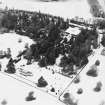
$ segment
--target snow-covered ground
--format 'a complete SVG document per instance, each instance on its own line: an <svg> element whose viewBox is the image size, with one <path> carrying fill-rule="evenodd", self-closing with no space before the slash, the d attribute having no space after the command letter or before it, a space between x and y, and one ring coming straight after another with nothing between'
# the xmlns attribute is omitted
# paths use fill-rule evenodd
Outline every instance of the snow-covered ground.
<svg viewBox="0 0 105 105"><path fill-rule="evenodd" d="M10 8L15 8L24 10L39 11L39 10L43 13L49 13L53 15L65 17L63 18L72 18L76 16L82 17L85 18L91 18L92 16L90 12L90 7L88 3L87 4L87 0L69 0L66 2L35 2L34 0L28 1L30 0L2 0L4 6L6 6L6 5Z"/></svg>
<svg viewBox="0 0 105 105"><path fill-rule="evenodd" d="M1 104L3 100L6 100L7 101L7 105L49 105L47 104L52 105L65 105L62 103L57 99L53 97L52 96L38 90L33 87L31 87L14 79L5 75L4 75L0 73L0 105L4 105L2 104ZM34 93L35 98L36 96L36 100L32 101L29 102L25 101L25 98L29 95L27 94L31 91L35 92Z"/></svg>
<svg viewBox="0 0 105 105"><path fill-rule="evenodd" d="M29 46L35 42L33 41L27 37L19 35L12 33L9 34L7 33L3 34L0 34L0 50L4 50L4 51L8 49L6 48L11 48L12 45L11 53L13 58L17 56L15 55L18 55L19 51L23 51L25 48L25 46L28 42L28 46ZM18 44L20 43L17 41L22 40L22 43Z"/></svg>
<svg viewBox="0 0 105 105"><path fill-rule="evenodd" d="M69 86L71 87L67 87L69 88L65 91L65 93L68 92L73 95L73 96L77 101L78 99L78 105L105 105L105 56L101 55L101 52L103 48L102 45L100 48L95 50L94 56L89 58L89 62L86 66L82 71L79 76L80 78L80 83L74 84L76 83L71 83L73 84ZM97 60L101 61L100 62L100 66L98 68L98 77L91 77L86 75L86 73L95 62ZM101 81L102 83L102 88L100 92L96 92L93 90L95 87L98 81L99 82ZM77 92L79 88L82 88L83 89L83 93L81 94L77 94ZM104 102L104 104L100 104L103 102ZM60 98L63 99L63 97Z"/></svg>

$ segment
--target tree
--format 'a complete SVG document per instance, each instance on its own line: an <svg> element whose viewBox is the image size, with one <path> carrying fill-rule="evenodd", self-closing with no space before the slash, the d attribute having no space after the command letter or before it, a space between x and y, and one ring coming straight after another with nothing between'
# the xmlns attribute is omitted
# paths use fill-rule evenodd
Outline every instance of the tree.
<svg viewBox="0 0 105 105"><path fill-rule="evenodd" d="M7 101L4 99L1 103L1 105L7 105Z"/></svg>
<svg viewBox="0 0 105 105"><path fill-rule="evenodd" d="M49 84L47 82L43 77L42 75L38 80L38 82L37 86L40 87L45 87Z"/></svg>
<svg viewBox="0 0 105 105"><path fill-rule="evenodd" d="M13 59L11 58L8 63L7 66L7 70L5 72L12 74L14 74L16 72L15 65L13 63Z"/></svg>
<svg viewBox="0 0 105 105"><path fill-rule="evenodd" d="M36 99L33 95L35 93L32 91L33 92L29 92L28 96L26 97L26 101L32 101Z"/></svg>
<svg viewBox="0 0 105 105"><path fill-rule="evenodd" d="M74 100L71 95L70 93L65 93L63 97L64 98L63 102L67 105L77 105L77 100L75 103Z"/></svg>
<svg viewBox="0 0 105 105"><path fill-rule="evenodd" d="M103 84L99 81L98 83L97 81L96 87L94 89L95 92L97 92L101 91L102 85Z"/></svg>
<svg viewBox="0 0 105 105"><path fill-rule="evenodd" d="M76 84L80 82L80 76L78 75L74 80L75 85Z"/></svg>
<svg viewBox="0 0 105 105"><path fill-rule="evenodd" d="M7 14L5 14L2 20L2 26L9 29L10 30L16 29L15 28L17 20L17 18L14 14L13 16L9 11Z"/></svg>
<svg viewBox="0 0 105 105"><path fill-rule="evenodd" d="M94 63L94 65L92 65L89 71L86 72L88 73L85 73L89 76L96 77L98 76L97 70L97 67Z"/></svg>
<svg viewBox="0 0 105 105"><path fill-rule="evenodd" d="M83 89L81 88L79 88L77 92L78 94L82 94L83 93Z"/></svg>
<svg viewBox="0 0 105 105"><path fill-rule="evenodd" d="M67 73L70 75L74 74L74 72L73 63L68 64L67 66L63 67L63 68L62 72Z"/></svg>
<svg viewBox="0 0 105 105"><path fill-rule="evenodd" d="M48 49L46 55L47 60L47 64L50 65L54 65L56 61L55 54L55 48L51 47L49 48Z"/></svg>
<svg viewBox="0 0 105 105"><path fill-rule="evenodd" d="M47 66L46 59L44 56L41 60L40 58L38 65L41 67L43 67Z"/></svg>
<svg viewBox="0 0 105 105"><path fill-rule="evenodd" d="M60 34L59 36L60 32L59 28L55 25L49 30L48 38L49 42L53 42L59 38L60 36Z"/></svg>
<svg viewBox="0 0 105 105"><path fill-rule="evenodd" d="M105 48L105 35L103 35L101 42L101 43Z"/></svg>

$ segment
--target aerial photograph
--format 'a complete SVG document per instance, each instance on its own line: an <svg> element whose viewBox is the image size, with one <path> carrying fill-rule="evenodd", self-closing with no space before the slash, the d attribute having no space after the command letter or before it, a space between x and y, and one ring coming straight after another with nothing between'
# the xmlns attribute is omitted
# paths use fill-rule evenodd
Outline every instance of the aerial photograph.
<svg viewBox="0 0 105 105"><path fill-rule="evenodd" d="M0 105L105 105L105 0L0 0Z"/></svg>

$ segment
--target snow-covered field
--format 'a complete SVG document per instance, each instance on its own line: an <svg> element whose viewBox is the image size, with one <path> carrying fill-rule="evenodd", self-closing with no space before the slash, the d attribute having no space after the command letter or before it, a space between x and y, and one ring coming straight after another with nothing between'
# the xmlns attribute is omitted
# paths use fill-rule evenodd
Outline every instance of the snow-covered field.
<svg viewBox="0 0 105 105"><path fill-rule="evenodd" d="M14 79L10 77L4 75L0 73L0 100L0 105L4 105L2 104L1 103L5 100L7 101L7 105L49 105L47 104L52 105L65 105L62 103L57 99L53 97L52 96L38 90L33 87L31 87ZM25 101L25 98L29 95L27 94L31 91L35 92L34 93L35 98L36 96L36 100L32 101L29 102Z"/></svg>

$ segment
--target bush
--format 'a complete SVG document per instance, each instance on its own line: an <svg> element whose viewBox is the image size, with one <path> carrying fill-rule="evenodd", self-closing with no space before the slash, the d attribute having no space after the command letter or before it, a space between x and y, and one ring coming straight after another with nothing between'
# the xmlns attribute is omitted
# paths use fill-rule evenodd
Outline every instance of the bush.
<svg viewBox="0 0 105 105"><path fill-rule="evenodd" d="M1 103L1 105L7 105L7 101L5 100L4 99Z"/></svg>
<svg viewBox="0 0 105 105"><path fill-rule="evenodd" d="M48 84L46 80L41 76L38 80L38 82L37 86L40 87L46 87Z"/></svg>
<svg viewBox="0 0 105 105"><path fill-rule="evenodd" d="M83 89L81 88L79 88L77 92L78 94L82 94L83 93Z"/></svg>
<svg viewBox="0 0 105 105"><path fill-rule="evenodd" d="M102 83L100 82L99 81L96 85L96 87L94 89L95 92L97 92L101 91Z"/></svg>
<svg viewBox="0 0 105 105"><path fill-rule="evenodd" d="M55 88L52 87L51 90L51 92L55 92Z"/></svg>
<svg viewBox="0 0 105 105"><path fill-rule="evenodd" d="M76 84L80 82L80 77L78 75L74 80L75 85Z"/></svg>
<svg viewBox="0 0 105 105"><path fill-rule="evenodd" d="M95 65L98 66L100 65L100 61L98 60L96 60Z"/></svg>
<svg viewBox="0 0 105 105"><path fill-rule="evenodd" d="M63 102L67 105L77 105L77 102L74 102L73 98L71 97L70 93L65 93L63 97L64 97L64 98Z"/></svg>
<svg viewBox="0 0 105 105"><path fill-rule="evenodd" d="M88 76L97 77L97 71L91 69L91 71L90 69L87 73Z"/></svg>
<svg viewBox="0 0 105 105"><path fill-rule="evenodd" d="M103 35L101 42L101 43L105 48L105 35Z"/></svg>
<svg viewBox="0 0 105 105"><path fill-rule="evenodd" d="M33 92L29 92L28 96L26 97L26 101L32 101L36 99L33 95L35 93Z"/></svg>
<svg viewBox="0 0 105 105"><path fill-rule="evenodd" d="M16 72L15 65L13 63L13 59L11 58L8 63L7 66L7 70L5 72L12 74L14 74Z"/></svg>

